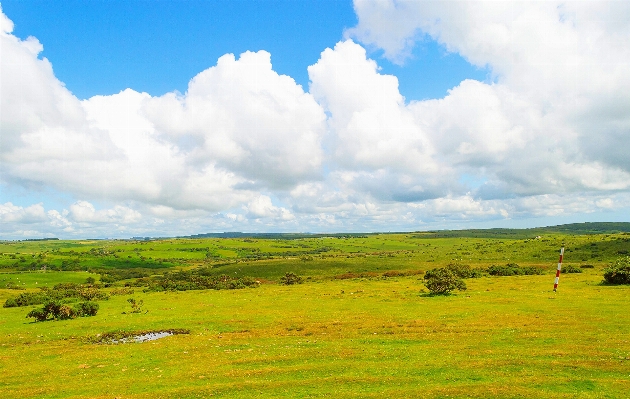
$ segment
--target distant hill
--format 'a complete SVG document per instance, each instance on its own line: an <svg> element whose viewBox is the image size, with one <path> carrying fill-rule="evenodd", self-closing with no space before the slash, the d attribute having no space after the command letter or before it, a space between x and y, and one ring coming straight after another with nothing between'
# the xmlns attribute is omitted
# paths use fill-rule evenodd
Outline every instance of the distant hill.
<svg viewBox="0 0 630 399"><path fill-rule="evenodd" d="M585 223L576 223L554 226L542 228L549 231L565 232L583 234L617 233L622 232L630 232L630 222L587 222Z"/></svg>
<svg viewBox="0 0 630 399"><path fill-rule="evenodd" d="M283 240L292 239L311 238L326 237L349 238L359 238L366 237L367 233L334 233L330 234L310 233L254 233L232 232L226 232L222 233L209 233L178 237L179 238L247 238L270 239L285 239ZM373 235L378 233L369 233Z"/></svg>
<svg viewBox="0 0 630 399"><path fill-rule="evenodd" d="M504 228L482 229L448 230L419 231L415 232L394 232L390 234L413 234L419 237L433 237L437 238L456 237L487 238L512 238L517 239L532 238L538 235L552 233L579 234L594 234L611 233L630 232L630 222L586 222L525 229L508 229ZM193 239L206 238L246 238L269 239L296 239L326 237L349 238L363 238L369 235L389 233L269 233L222 232L224 233L208 233L176 237ZM145 240L150 240L150 237L134 237L134 239Z"/></svg>
<svg viewBox="0 0 630 399"><path fill-rule="evenodd" d="M456 237L485 238L512 238L516 239L529 238L544 234L554 233L577 234L596 234L611 233L630 232L630 222L586 222L584 223L575 223L562 225L522 229L506 229L502 228L488 229L445 230L421 232L416 233L420 237L433 237L437 238Z"/></svg>

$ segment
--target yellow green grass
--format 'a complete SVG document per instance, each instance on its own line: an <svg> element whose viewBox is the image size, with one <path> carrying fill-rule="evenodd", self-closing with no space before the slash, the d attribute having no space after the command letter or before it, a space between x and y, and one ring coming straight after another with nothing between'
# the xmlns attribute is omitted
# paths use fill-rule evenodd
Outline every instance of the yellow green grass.
<svg viewBox="0 0 630 399"><path fill-rule="evenodd" d="M5 398L45 397L50 398L152 398L235 397L474 397L621 398L630 391L630 319L626 307L630 287L598 286L601 278L596 269L583 274L563 276L558 294L551 291L552 275L520 277L486 277L467 281L468 291L445 297L431 297L423 294L421 282L416 278L330 280L293 286L265 285L259 288L229 291L193 291L170 293L134 293L133 298L143 299L148 313L122 314L130 309L125 296L103 301L98 316L66 321L33 323L24 318L24 308L2 309L0 328L0 388ZM188 327L191 335L176 335L149 343L93 344L86 339L111 330L149 330Z"/></svg>
<svg viewBox="0 0 630 399"><path fill-rule="evenodd" d="M630 286L602 286L602 267L630 248L630 236L622 233L577 235L557 234L499 236L480 236L425 234L398 234L348 238L266 239L172 239L148 242L116 241L0 242L0 287L10 281L32 291L61 282L81 282L100 275L81 271L50 272L38 269L43 263L101 270L139 267L157 274L170 270L210 267L213 273L257 277L264 283L258 288L218 291L144 292L138 287L133 294L115 296L101 302L97 316L61 321L34 322L24 316L34 307L0 308L0 398L248 398L257 397L280 398L405 398L416 397L439 398L624 398L630 390L630 314L627 310ZM486 277L465 280L469 290L448 296L429 296L416 273L457 261L479 268L510 262L545 267L546 275L513 277ZM95 343L100 334L116 331L152 331L175 329L190 329L190 334L175 335L151 342L116 344ZM574 265L595 265L580 274L562 274L558 293L552 291L559 245L566 245L565 261ZM287 270L306 277L304 285L283 286L276 283ZM128 298L143 300L142 313L132 313ZM0 288L0 302L24 291ZM119 281L105 292L120 288L126 281ZM393 277L395 269L408 276Z"/></svg>

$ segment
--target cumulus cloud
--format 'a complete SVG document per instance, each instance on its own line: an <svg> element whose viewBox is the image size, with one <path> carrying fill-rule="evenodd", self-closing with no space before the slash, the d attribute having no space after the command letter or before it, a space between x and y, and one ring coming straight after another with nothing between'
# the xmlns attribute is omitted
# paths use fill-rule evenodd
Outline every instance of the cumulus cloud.
<svg viewBox="0 0 630 399"><path fill-rule="evenodd" d="M287 209L283 207L278 207L273 205L271 198L265 195L260 195L249 203L244 207L248 215L253 219L270 218L286 221L295 219L294 215Z"/></svg>
<svg viewBox="0 0 630 399"><path fill-rule="evenodd" d="M496 83L464 81L443 99L410 104L418 121L432 137L431 141L449 164L473 174L481 173L518 195L534 195L552 192L578 192L582 190L627 190L630 186L630 165L622 150L630 129L630 116L620 111L630 106L630 75L626 72L630 59L630 50L625 44L630 38L630 31L626 23L630 8L625 2L446 2L393 0L378 1L356 0L355 7L360 23L345 34L384 50L385 57L402 63L418 39L426 35L439 42L449 51L458 53L475 65L489 67Z"/></svg>
<svg viewBox="0 0 630 399"><path fill-rule="evenodd" d="M623 2L445 2L402 0L355 0L358 25L346 31L346 39L322 51L319 60L308 68L310 82L307 92L290 77L275 73L268 51L228 54L190 80L186 92L152 96L129 88L116 94L79 100L55 77L51 63L40 55L44 46L35 38L16 38L11 20L0 12L0 184L48 187L76 198L60 209L46 209L45 202L23 207L7 202L0 206L0 222L13 236L34 235L191 234L200 232L267 229L316 230L406 230L437 223L483 221L612 211L629 206L630 158L625 154L630 132L630 50L629 5ZM401 96L396 76L384 74L367 50L382 49L384 56L403 66L417 40L436 39L448 51L457 52L471 63L491 70L492 82L463 80L443 98L417 101Z"/></svg>
<svg viewBox="0 0 630 399"><path fill-rule="evenodd" d="M28 224L33 223L39 223L46 220L46 216L43 205L42 203L31 205L26 208L12 204L10 201L4 204L0 204L0 223L24 223Z"/></svg>
<svg viewBox="0 0 630 399"><path fill-rule="evenodd" d="M185 94L171 92L157 98L128 89L112 96L96 96L81 102L57 80L48 61L37 57L43 48L35 38L21 40L11 34L12 24L3 14L1 35L3 54L0 67L2 145L0 149L2 179L23 184L48 186L80 196L109 201L131 201L180 209L224 210L236 207L256 198L258 190L265 188L287 190L305 179L320 179L323 154L320 141L325 131L325 113L318 103L288 76L280 75L273 71L269 52L245 52L238 59L230 54L221 57L215 66L202 72L192 79Z"/></svg>

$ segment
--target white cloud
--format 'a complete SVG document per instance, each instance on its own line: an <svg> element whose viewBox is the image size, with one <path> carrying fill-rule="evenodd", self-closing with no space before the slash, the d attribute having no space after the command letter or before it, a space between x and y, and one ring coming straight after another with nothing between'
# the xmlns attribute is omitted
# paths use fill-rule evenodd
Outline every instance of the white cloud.
<svg viewBox="0 0 630 399"><path fill-rule="evenodd" d="M311 80L308 93L291 78L273 71L270 54L264 51L222 55L216 64L192 78L185 93L172 92L158 97L128 89L116 94L79 101L55 76L50 61L39 57L43 47L36 38L19 39L12 34L12 22L0 12L0 139L0 184L51 188L74 198L62 209L47 209L44 202L24 207L8 202L0 206L0 221L7 234L90 236L135 235L184 235L207 231L264 230L405 230L436 224L584 214L628 208L630 183L630 157L626 156L630 129L630 50L629 5L623 2L444 2L400 0L354 1L359 23L345 34L403 64L417 40L427 35L477 66L490 68L494 82L462 81L443 98L419 101L402 97L396 76L382 74L376 61L369 58L364 47L349 38L323 51L318 61L307 69ZM101 210L92 204L107 204Z"/></svg>
<svg viewBox="0 0 630 399"><path fill-rule="evenodd" d="M4 204L0 204L0 223L24 223L28 224L33 223L40 223L46 220L46 216L43 205L42 203L31 205L26 208L12 204L10 201Z"/></svg>
<svg viewBox="0 0 630 399"><path fill-rule="evenodd" d="M413 115L405 106L403 96L399 93L397 77L379 74L376 62L367 58L364 49L350 40L338 43L334 48L323 51L318 62L308 68L311 81L310 91L314 96L332 115L329 119L329 125L333 133L330 139L333 150L333 159L343 167L351 169L370 169L387 168L427 175L438 173L437 165L433 157L433 148L421 126L415 123Z"/></svg>
<svg viewBox="0 0 630 399"><path fill-rule="evenodd" d="M110 209L101 210L97 211L93 205L86 201L78 201L71 205L68 216L69 219L76 222L107 223L118 223L129 224L137 222L142 218L142 215L138 212L130 208L118 205Z"/></svg>
<svg viewBox="0 0 630 399"><path fill-rule="evenodd" d="M254 219L269 218L276 219L282 221L286 221L295 219L295 216L286 208L274 206L270 197L264 195L260 195L249 203L244 207L249 217Z"/></svg>

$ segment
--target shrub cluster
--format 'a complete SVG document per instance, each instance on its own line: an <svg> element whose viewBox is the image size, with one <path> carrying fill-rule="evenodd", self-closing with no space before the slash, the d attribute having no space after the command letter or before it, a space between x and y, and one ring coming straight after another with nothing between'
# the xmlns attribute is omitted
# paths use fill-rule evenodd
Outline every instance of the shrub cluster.
<svg viewBox="0 0 630 399"><path fill-rule="evenodd" d="M39 292L25 292L20 294L15 297L6 300L3 307L19 307L43 304L49 302L59 301L70 298L75 298L86 301L101 300L107 300L110 296L93 286L84 286L71 283L62 283L55 285L51 290L47 287L41 287Z"/></svg>
<svg viewBox="0 0 630 399"><path fill-rule="evenodd" d="M461 291L467 289L466 285L462 279L449 268L436 268L428 271L424 276L424 284L432 295L445 295L456 289Z"/></svg>
<svg viewBox="0 0 630 399"><path fill-rule="evenodd" d="M292 272L286 272L285 275L280 278L280 283L284 285L290 285L299 284L303 283L303 277L299 276Z"/></svg>
<svg viewBox="0 0 630 399"><path fill-rule="evenodd" d="M240 289L248 287L256 287L259 283L251 277L231 277L226 275L214 276L203 275L208 272L204 269L192 271L180 271L166 274L162 276L156 276L147 280L148 286L147 291L175 291L198 290L215 289L213 290L230 289Z"/></svg>
<svg viewBox="0 0 630 399"><path fill-rule="evenodd" d="M148 277L150 274L144 270L112 269L106 270L95 270L93 271L101 275L100 280L104 284L108 285L116 282L122 280L142 278Z"/></svg>
<svg viewBox="0 0 630 399"><path fill-rule="evenodd" d="M561 272L564 273L581 273L584 271L580 268L569 264L562 267Z"/></svg>
<svg viewBox="0 0 630 399"><path fill-rule="evenodd" d="M605 269L604 270L604 279L605 283L612 284L630 284L630 256L627 256L619 258Z"/></svg>
<svg viewBox="0 0 630 399"><path fill-rule="evenodd" d="M477 278L481 277L483 273L480 269L475 269L471 268L471 266L463 264L457 263L451 263L446 266L446 269L450 270L454 274L458 277L463 279L470 278Z"/></svg>
<svg viewBox="0 0 630 399"><path fill-rule="evenodd" d="M97 314L99 307L97 303L89 301L78 303L76 306L72 307L57 300L46 301L43 307L31 310L26 316L28 318L34 318L38 321L55 320L61 320L72 319L78 317L82 317L93 316Z"/></svg>
<svg viewBox="0 0 630 399"><path fill-rule="evenodd" d="M487 270L488 274L495 276L505 276L528 275L539 275L543 274L543 269L536 267L531 266L521 267L515 263L509 263L504 266L496 265L490 266Z"/></svg>
<svg viewBox="0 0 630 399"><path fill-rule="evenodd" d="M24 290L25 288L13 282L7 282L4 287L0 287L1 288L16 290Z"/></svg>

